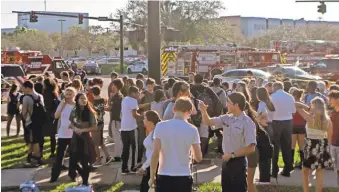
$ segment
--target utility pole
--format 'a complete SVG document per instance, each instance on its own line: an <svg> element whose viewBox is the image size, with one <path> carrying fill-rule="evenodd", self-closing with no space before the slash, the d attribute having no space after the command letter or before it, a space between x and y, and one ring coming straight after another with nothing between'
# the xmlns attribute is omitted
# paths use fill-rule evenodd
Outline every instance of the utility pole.
<svg viewBox="0 0 339 192"><path fill-rule="evenodd" d="M44 0L44 3L45 11L47 11L47 0Z"/></svg>
<svg viewBox="0 0 339 192"><path fill-rule="evenodd" d="M123 24L123 17L124 16L120 15L120 73L123 74L124 72L124 45L123 38L124 40L123 26L124 22Z"/></svg>
<svg viewBox="0 0 339 192"><path fill-rule="evenodd" d="M61 24L60 28L61 26L60 30L61 34L61 40L63 37L63 22L67 20L60 19L58 20ZM63 47L61 47L59 51L59 56L62 57L63 57Z"/></svg>
<svg viewBox="0 0 339 192"><path fill-rule="evenodd" d="M160 25L160 2L158 1L148 1L148 26L147 24L148 30L147 36L148 40L147 42L148 46L148 72L149 77L153 78L159 85L160 83L161 72L160 68L161 64L160 57L161 42Z"/></svg>

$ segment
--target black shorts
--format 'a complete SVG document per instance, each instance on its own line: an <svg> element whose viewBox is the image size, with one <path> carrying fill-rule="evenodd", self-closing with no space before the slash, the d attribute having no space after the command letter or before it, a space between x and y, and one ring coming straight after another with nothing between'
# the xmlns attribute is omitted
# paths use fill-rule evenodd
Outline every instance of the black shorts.
<svg viewBox="0 0 339 192"><path fill-rule="evenodd" d="M25 131L24 135L26 143L29 144L33 144L40 143L43 139L42 131L42 127L37 125L35 125L32 123L26 126L25 127Z"/></svg>
<svg viewBox="0 0 339 192"><path fill-rule="evenodd" d="M306 130L305 125L299 125L297 126L293 126L292 130L292 134L306 134Z"/></svg>

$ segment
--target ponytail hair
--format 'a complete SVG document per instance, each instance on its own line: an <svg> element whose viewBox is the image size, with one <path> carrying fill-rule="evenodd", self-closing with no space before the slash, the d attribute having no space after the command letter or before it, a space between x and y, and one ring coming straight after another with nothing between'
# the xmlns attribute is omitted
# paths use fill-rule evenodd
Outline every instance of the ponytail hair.
<svg viewBox="0 0 339 192"><path fill-rule="evenodd" d="M246 112L247 116L249 116L254 123L255 123L257 131L260 127L258 121L256 119L255 112L252 108L249 102L246 102L246 103L244 111Z"/></svg>

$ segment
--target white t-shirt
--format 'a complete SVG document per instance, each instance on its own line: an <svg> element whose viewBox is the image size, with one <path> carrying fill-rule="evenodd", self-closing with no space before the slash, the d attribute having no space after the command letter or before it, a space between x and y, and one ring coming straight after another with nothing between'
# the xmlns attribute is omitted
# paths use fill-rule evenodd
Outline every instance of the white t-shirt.
<svg viewBox="0 0 339 192"><path fill-rule="evenodd" d="M152 110L156 111L159 115L159 116L162 120L163 116L162 118L163 112L164 102L155 103L155 102L151 104L151 110Z"/></svg>
<svg viewBox="0 0 339 192"><path fill-rule="evenodd" d="M267 114L267 118L268 122L272 122L273 118L273 112L269 110L265 102L261 101L259 103L257 112L260 114L261 113L265 113Z"/></svg>
<svg viewBox="0 0 339 192"><path fill-rule="evenodd" d="M64 108L61 113L59 121L58 138L72 138L73 133L72 129L70 129L68 128L70 124L69 118L72 111L74 107L74 105L66 104ZM57 109L58 110L61 108L62 104L63 103L60 103Z"/></svg>
<svg viewBox="0 0 339 192"><path fill-rule="evenodd" d="M136 99L128 96L122 100L121 109L121 127L120 131L131 131L137 128L137 124L136 120L133 116L132 112L134 109L138 109L138 103Z"/></svg>
<svg viewBox="0 0 339 192"><path fill-rule="evenodd" d="M193 125L183 120L177 119L174 119L162 122L157 124L155 130L154 134L154 138L161 140L161 148L159 160L159 166L158 173L159 175L174 176L189 176L191 175L189 166L190 162L190 151L192 144L200 144L198 129Z"/></svg>

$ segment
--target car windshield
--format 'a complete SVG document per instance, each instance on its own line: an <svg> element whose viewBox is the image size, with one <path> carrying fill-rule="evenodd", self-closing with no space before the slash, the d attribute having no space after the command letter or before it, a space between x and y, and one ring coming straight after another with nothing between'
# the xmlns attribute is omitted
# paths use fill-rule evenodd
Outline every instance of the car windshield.
<svg viewBox="0 0 339 192"><path fill-rule="evenodd" d="M288 74L303 75L308 75L308 73L301 69L297 67L285 67L283 68L286 73Z"/></svg>
<svg viewBox="0 0 339 192"><path fill-rule="evenodd" d="M1 74L5 77L23 76L25 76L25 74L21 67L17 66L10 66L6 67L2 66L1 69Z"/></svg>

